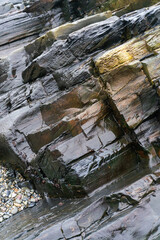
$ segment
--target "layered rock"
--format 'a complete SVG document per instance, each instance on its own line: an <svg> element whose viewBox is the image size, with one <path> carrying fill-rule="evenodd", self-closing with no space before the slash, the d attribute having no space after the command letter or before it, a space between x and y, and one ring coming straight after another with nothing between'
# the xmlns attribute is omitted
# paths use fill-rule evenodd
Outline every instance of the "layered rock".
<svg viewBox="0 0 160 240"><path fill-rule="evenodd" d="M158 168L160 157L160 111L159 107L160 85L159 77L160 73L160 4L127 13L132 10L151 5L157 1L148 1L144 3L137 1L101 1L91 0L87 1L50 0L28 1L17 0L11 2L4 0L0 4L0 57L0 164L18 170L25 178L29 179L41 194L46 196L72 198L66 201L69 205L61 209L63 201L47 215L47 222L42 215L37 220L36 226L31 228L31 223L17 231L5 236L5 240L13 238L20 239L89 239L159 239L159 178L160 174ZM1 229L0 238L4 239L5 225ZM103 9L108 11L84 17L87 14L97 13ZM67 20L76 20L68 23ZM14 31L9 30L14 27Z"/></svg>
<svg viewBox="0 0 160 240"><path fill-rule="evenodd" d="M2 71L0 96L1 100L1 138L0 142L1 163L15 167L25 176L32 180L36 188L53 196L63 196L68 197L83 196L125 172L135 168L140 164L148 166L150 159L158 161L159 157L159 106L158 65L154 66L154 60L159 61L159 43L157 39L159 28L153 29L140 36L128 41L128 39L146 30L159 24L159 5L150 8L137 11L131 14L120 17L114 16L110 18L110 13L97 15L51 30L41 37L22 47L1 60ZM121 43L123 44L112 49L108 49ZM148 131L152 124L152 130Z"/></svg>
<svg viewBox="0 0 160 240"><path fill-rule="evenodd" d="M154 32L156 37L154 37L150 31L145 34L144 36L139 39L135 39L128 42L114 49L107 52L97 59L96 58L95 64L99 72L101 80L110 98L112 103L117 109L120 114L123 115L124 119L127 124L131 129L135 129L135 133L139 136L141 131L141 137L139 137L138 137L141 143L144 143L144 139L142 140L144 137L144 133L142 129L150 128L150 136L148 140L148 145L153 145L151 141L158 141L159 131L159 98L156 96L159 95L158 73L157 72L158 68L159 50L158 51L159 46L155 43L155 38L158 40L157 38L159 33L159 26ZM154 58L154 64L147 65L147 63L151 63ZM151 121L153 125L151 128ZM159 154L155 148L154 150ZM150 37L147 36L151 33ZM151 41L151 36L153 37Z"/></svg>
<svg viewBox="0 0 160 240"><path fill-rule="evenodd" d="M35 234L38 235L35 239L37 240L54 238L55 240L64 239L82 239L86 240L93 239L102 239L106 240L113 239L144 239L147 235L151 238L155 237L159 237L159 206L157 202L159 197L159 171L157 171L153 174L147 175L139 180L121 190L117 191L113 194L103 196L99 198L88 206L84 208L81 212L66 220L63 220L58 223L53 224L45 230L45 229L41 232L39 231Z"/></svg>

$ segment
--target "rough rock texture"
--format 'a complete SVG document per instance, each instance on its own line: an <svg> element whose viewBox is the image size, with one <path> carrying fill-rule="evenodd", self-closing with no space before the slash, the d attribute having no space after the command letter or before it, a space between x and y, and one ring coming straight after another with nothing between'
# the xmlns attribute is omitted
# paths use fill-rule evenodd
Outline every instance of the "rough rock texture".
<svg viewBox="0 0 160 240"><path fill-rule="evenodd" d="M159 184L157 185L159 181L159 171L152 174L148 175L144 177L120 191L114 193L100 198L96 201L85 208L80 213L75 215L74 217L67 220L62 221L57 224L55 224L46 230L42 232L37 234L36 240L51 239L59 240L60 239L69 239L94 240L101 239L106 240L115 239L141 239L141 240L146 238L151 239L159 239L159 208L157 202L160 194L159 189Z"/></svg>
<svg viewBox="0 0 160 240"><path fill-rule="evenodd" d="M103 184L128 171L135 168L140 164L148 166L150 159L158 160L160 155L159 150L159 64L159 41L160 5L156 5L149 8L139 10L119 17L115 15L111 17L111 12L98 14L69 24L65 24L49 31L35 40L9 52L9 54L2 57L0 63L1 76L0 87L1 116L0 123L0 157L2 164L18 169L22 174L31 180L39 191L46 192L51 196L80 197L85 195ZM7 21L3 18L4 24L11 26L10 19L16 15L15 21L20 21L14 24L20 32L17 35L17 30L7 32L11 35L4 34L4 41L1 37L2 45L15 40L14 33L17 39L31 35L39 34L43 26L38 18L43 18L47 21L46 14L50 14L52 20L52 13L59 5L55 5L50 1L42 1L33 4L18 13L14 10L6 14ZM43 7L43 3L46 8L45 13L38 14L38 6ZM18 16L29 14L22 17L26 23L25 26ZM7 52L2 46L2 55ZM23 34L19 25L22 26Z"/></svg>
<svg viewBox="0 0 160 240"><path fill-rule="evenodd" d="M72 198L86 197L90 201L79 210L75 209L74 213L64 220L64 216L46 230L38 232L33 236L37 239L53 239L53 233L55 239L138 239L151 239L156 233L159 226L159 215L154 214L153 207L155 201L152 195L154 191L157 199L159 195L159 171L155 171L160 159L160 110L159 106L160 88L160 4L147 7L158 1L145 1L144 8L136 1L128 1L124 9L124 1L93 1L43 0L35 1L19 0L11 1L3 0L0 4L0 163L17 170L26 178L30 180L41 194L46 196ZM142 172L141 176L136 176L136 182L131 177L129 187L127 182L116 191L104 192L105 184L121 180L140 168ZM141 215L145 217L146 225L142 232L138 228L138 223L143 221ZM102 8L108 12L98 13ZM153 175L149 169L153 167Z"/></svg>

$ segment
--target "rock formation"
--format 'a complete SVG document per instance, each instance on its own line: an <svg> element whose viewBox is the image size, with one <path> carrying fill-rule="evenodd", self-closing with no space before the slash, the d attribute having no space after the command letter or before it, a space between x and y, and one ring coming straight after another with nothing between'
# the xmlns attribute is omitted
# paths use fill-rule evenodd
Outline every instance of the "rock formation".
<svg viewBox="0 0 160 240"><path fill-rule="evenodd" d="M16 1L12 4L4 0L0 6L0 99L0 160L1 164L17 170L26 178L30 180L41 194L47 193L48 196L69 198L84 197L105 184L138 168L146 169L150 166L155 166L159 163L160 153L160 115L159 104L160 88L159 81L160 69L160 4L150 6L157 1L146 1L144 9L137 1L130 1L128 5L121 0L119 6L113 1L87 1L87 7L85 1L53 1L49 0L33 1ZM56 234L57 239L70 238L78 236L106 214L116 208L115 212L122 207L136 204L142 199L146 192L140 193L134 197L126 189L118 193L100 199L81 214L72 219L72 225L75 231L75 236L68 231L67 222L63 222L62 227L53 226L50 230L58 229ZM111 239L110 228L110 227L101 230L84 239L104 239L107 230L107 239ZM139 181L147 182L147 193L152 189L153 177L149 176ZM92 219L89 224L83 219L87 217ZM115 206L107 205L114 200ZM115 224L121 224L120 219ZM43 235L39 239L45 239ZM92 212L95 207L95 213Z"/></svg>

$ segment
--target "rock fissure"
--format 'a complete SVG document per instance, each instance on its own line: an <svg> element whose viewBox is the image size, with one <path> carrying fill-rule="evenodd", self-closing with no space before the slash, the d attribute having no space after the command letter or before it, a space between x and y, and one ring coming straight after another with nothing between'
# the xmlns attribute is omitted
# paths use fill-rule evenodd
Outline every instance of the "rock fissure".
<svg viewBox="0 0 160 240"><path fill-rule="evenodd" d="M26 179L30 180L41 195L60 199L55 211L59 222L49 226L44 231L35 233L36 239L44 239L51 236L55 239L93 239L131 239L131 235L138 240L151 233L151 216L156 219L152 209L155 201L153 194L159 197L159 170L155 171L158 167L160 155L160 121L159 108L160 84L159 80L160 52L159 16L160 8L159 4L147 8L139 9L137 0L125 3L121 0L117 3L113 0L106 2L102 0L74 1L45 0L33 1L29 0L25 1L19 0L10 7L8 0L4 0L0 5L0 56L0 130L0 163L19 171ZM67 211L65 205L71 201L75 204L69 207L69 218L59 216ZM142 231L138 231L137 222L147 221ZM106 10L110 7L117 10L101 13L96 13L102 8ZM23 238L28 232L16 236ZM149 6L152 1L148 1L143 6ZM159 234L157 228L151 235ZM49 222L54 217L48 214ZM74 214L70 214L74 208Z"/></svg>

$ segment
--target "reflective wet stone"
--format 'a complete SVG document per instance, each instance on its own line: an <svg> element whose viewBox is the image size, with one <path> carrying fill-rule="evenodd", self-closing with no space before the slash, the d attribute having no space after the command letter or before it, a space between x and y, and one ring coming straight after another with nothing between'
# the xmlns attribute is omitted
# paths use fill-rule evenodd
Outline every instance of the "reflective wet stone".
<svg viewBox="0 0 160 240"><path fill-rule="evenodd" d="M35 203L33 202L29 204L28 207L31 208L35 206Z"/></svg>

